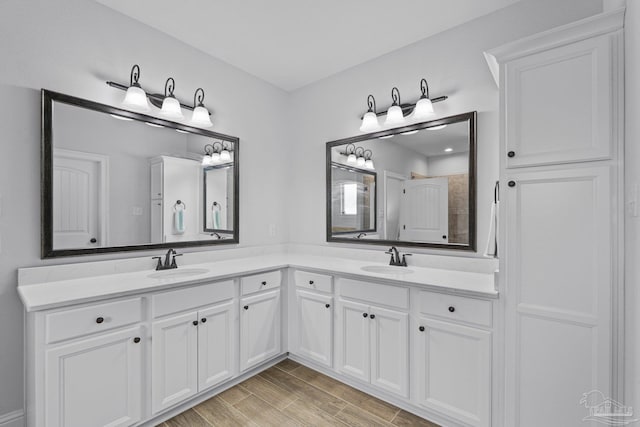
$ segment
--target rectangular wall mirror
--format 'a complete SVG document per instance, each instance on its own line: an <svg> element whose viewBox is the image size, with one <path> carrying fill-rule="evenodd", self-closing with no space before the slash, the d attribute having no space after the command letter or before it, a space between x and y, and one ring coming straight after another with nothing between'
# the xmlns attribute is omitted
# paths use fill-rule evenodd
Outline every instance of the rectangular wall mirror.
<svg viewBox="0 0 640 427"><path fill-rule="evenodd" d="M476 209L476 111L436 120L330 142L326 147L327 199L327 241L334 242L431 247L475 251Z"/></svg>
<svg viewBox="0 0 640 427"><path fill-rule="evenodd" d="M239 142L237 138L49 91L42 90L42 258L145 249L237 243L239 238L238 222L238 184Z"/></svg>

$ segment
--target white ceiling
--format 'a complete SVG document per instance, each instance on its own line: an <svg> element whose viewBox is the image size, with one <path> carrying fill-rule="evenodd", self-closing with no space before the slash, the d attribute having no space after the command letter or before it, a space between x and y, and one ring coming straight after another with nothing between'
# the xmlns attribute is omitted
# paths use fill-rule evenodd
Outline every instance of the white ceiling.
<svg viewBox="0 0 640 427"><path fill-rule="evenodd" d="M220 59L287 91L291 91L331 75L514 3L520 0L260 0L182 0L178 2L165 0L95 0L107 6L174 37L208 54Z"/></svg>

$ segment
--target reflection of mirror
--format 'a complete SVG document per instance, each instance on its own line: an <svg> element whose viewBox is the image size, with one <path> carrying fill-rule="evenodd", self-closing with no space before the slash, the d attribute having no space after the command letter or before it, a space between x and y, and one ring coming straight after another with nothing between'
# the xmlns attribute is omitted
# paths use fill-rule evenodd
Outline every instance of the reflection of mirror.
<svg viewBox="0 0 640 427"><path fill-rule="evenodd" d="M368 243L373 244L438 247L454 249L475 250L475 188L476 112L471 112L455 116L327 143L327 241ZM345 182L356 183L363 189L367 187L361 177L377 174L380 179L367 196L360 190L357 194L355 214L350 216L344 214L340 190ZM375 205L373 214L366 211Z"/></svg>
<svg viewBox="0 0 640 427"><path fill-rule="evenodd" d="M218 166L211 166L204 169L204 219L204 232L217 233L212 235L220 235L220 233L232 233L233 217L233 165L229 163Z"/></svg>
<svg viewBox="0 0 640 427"><path fill-rule="evenodd" d="M332 227L333 235L376 232L376 223L375 219L376 211L376 173L353 168L337 163L332 163L332 187L331 191L332 209Z"/></svg>
<svg viewBox="0 0 640 427"><path fill-rule="evenodd" d="M43 90L43 195L43 257L47 257L168 247L181 247L238 242L237 172L239 140L235 138ZM213 191L224 207L217 215L220 227L211 230L205 207ZM205 156L207 145L223 143L230 153L227 161L213 161Z"/></svg>

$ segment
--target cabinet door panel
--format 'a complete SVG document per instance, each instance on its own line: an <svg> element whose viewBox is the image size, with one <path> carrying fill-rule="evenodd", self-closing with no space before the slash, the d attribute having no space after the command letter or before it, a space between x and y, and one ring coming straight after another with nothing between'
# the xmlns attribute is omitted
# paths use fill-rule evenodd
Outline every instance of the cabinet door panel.
<svg viewBox="0 0 640 427"><path fill-rule="evenodd" d="M371 322L371 384L404 397L408 397L408 314L371 306L369 318Z"/></svg>
<svg viewBox="0 0 640 427"><path fill-rule="evenodd" d="M367 382L370 380L370 319L368 318L369 306L353 302L339 299L336 340L337 369L343 373ZM368 317L363 317L365 313Z"/></svg>
<svg viewBox="0 0 640 427"><path fill-rule="evenodd" d="M48 427L80 427L106 425L115 427L128 426L137 423L141 418L142 343L134 343L134 337L142 337L142 330L139 326L118 332L106 334L77 342L52 348L46 352L46 422Z"/></svg>
<svg viewBox="0 0 640 427"><path fill-rule="evenodd" d="M152 406L155 413L196 394L198 390L197 377L197 367L198 357L197 350L198 328L192 323L198 321L197 312L192 312L153 323L152 358Z"/></svg>
<svg viewBox="0 0 640 427"><path fill-rule="evenodd" d="M280 290L275 290L251 297L243 298L241 302L241 313L240 317L241 329L241 370L245 370L264 361L280 353Z"/></svg>
<svg viewBox="0 0 640 427"><path fill-rule="evenodd" d="M328 296L297 290L298 334L298 351L300 355L311 359L326 366L332 367L333 316L333 298Z"/></svg>
<svg viewBox="0 0 640 427"><path fill-rule="evenodd" d="M213 386L233 376L236 370L236 336L237 332L236 321L236 301L229 302L217 305L199 312L198 343L198 387L199 391Z"/></svg>
<svg viewBox="0 0 640 427"><path fill-rule="evenodd" d="M418 404L439 411L470 425L486 427L490 425L491 387L491 333L487 331L434 320L427 318L420 318L420 325L426 329L417 333L416 359L418 388Z"/></svg>

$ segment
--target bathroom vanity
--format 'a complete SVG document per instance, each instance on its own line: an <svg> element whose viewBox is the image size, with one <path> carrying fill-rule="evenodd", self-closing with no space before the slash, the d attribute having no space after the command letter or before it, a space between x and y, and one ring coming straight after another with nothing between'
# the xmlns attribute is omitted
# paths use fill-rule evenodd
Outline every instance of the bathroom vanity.
<svg viewBox="0 0 640 427"><path fill-rule="evenodd" d="M491 426L493 329L497 313L494 274L415 267L393 267L372 262L306 255L274 254L226 261L198 263L158 272L151 270L120 272L117 261L21 269L19 293L26 307L27 389L27 426L155 425L288 357L410 411L444 425Z"/></svg>

